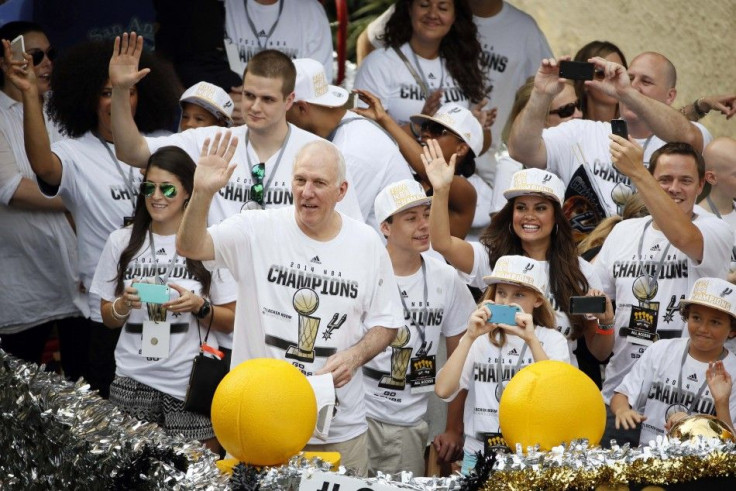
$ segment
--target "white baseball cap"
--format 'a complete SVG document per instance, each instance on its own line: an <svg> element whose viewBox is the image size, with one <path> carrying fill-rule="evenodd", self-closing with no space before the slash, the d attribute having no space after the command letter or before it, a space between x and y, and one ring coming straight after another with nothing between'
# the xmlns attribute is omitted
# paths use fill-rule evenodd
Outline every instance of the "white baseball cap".
<svg viewBox="0 0 736 491"><path fill-rule="evenodd" d="M293 60L297 72L295 86L295 101L304 101L312 104L329 107L339 107L344 105L347 101L349 97L349 92L343 88L328 83L323 65L319 62L315 60L307 58L302 58Z"/></svg>
<svg viewBox="0 0 736 491"><path fill-rule="evenodd" d="M202 81L188 88L182 95L180 99L180 103L191 103L202 107L214 115L219 119L225 121L227 127L232 126L233 122L232 115L234 104L228 93L218 86L207 82Z"/></svg>
<svg viewBox="0 0 736 491"><path fill-rule="evenodd" d="M565 187L563 181L556 175L544 170L533 168L520 170L513 174L511 185L503 194L506 199L510 200L514 197L531 194L541 194L556 201L561 205L564 203Z"/></svg>
<svg viewBox="0 0 736 491"><path fill-rule="evenodd" d="M450 103L442 105L433 116L418 114L411 116L411 122L420 125L426 121L432 121L440 124L460 137L470 148L476 157L481 154L483 143L483 130L480 123L470 110L455 103Z"/></svg>
<svg viewBox="0 0 736 491"><path fill-rule="evenodd" d="M523 256L510 255L500 257L497 261L490 276L483 276L484 282L488 285L499 283L508 283L527 287L533 289L545 297L548 280L548 276L542 263L529 257Z"/></svg>
<svg viewBox="0 0 736 491"><path fill-rule="evenodd" d="M374 210L377 222L380 224L389 217L395 214L417 206L429 205L432 198L427 196L421 184L415 180L409 179L406 179L392 183L385 188L376 196L374 203Z"/></svg>
<svg viewBox="0 0 736 491"><path fill-rule="evenodd" d="M732 317L736 318L736 285L719 278L707 277L698 279L694 284L692 289L687 299L681 301L679 305L697 304L712 308L727 313Z"/></svg>

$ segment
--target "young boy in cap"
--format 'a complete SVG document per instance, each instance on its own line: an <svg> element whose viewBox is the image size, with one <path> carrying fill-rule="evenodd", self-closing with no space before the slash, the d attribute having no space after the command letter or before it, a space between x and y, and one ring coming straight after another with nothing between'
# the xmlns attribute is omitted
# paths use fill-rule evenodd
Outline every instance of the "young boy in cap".
<svg viewBox="0 0 736 491"><path fill-rule="evenodd" d="M231 127L233 123L232 115L234 104L231 98L222 88L207 82L200 82L188 88L182 95L180 101L182 112L179 131L184 131L188 129L209 126Z"/></svg>
<svg viewBox="0 0 736 491"><path fill-rule="evenodd" d="M681 315L687 323L688 337L657 341L646 350L617 388L611 402L611 409L616 418L616 428L632 429L641 423L640 444L647 444L658 435L663 435L672 423L683 416L696 413L713 415L733 428L736 411L736 393L733 389L730 373L736 373L736 356L724 347L725 341L736 336L736 286L720 278L701 278L696 281L687 300L681 301Z"/></svg>
<svg viewBox="0 0 736 491"><path fill-rule="evenodd" d="M369 472L395 473L404 470L412 471L416 475L424 475L424 453L428 436L428 424L422 419L427 410L429 394L433 391L436 371L436 356L441 333L446 337L448 355L452 353L464 331L468 316L475 308L473 298L452 267L424 254L429 248L429 210L431 200L418 182L408 179L396 182L383 189L376 197L374 206L376 217L387 242L387 248L399 289L404 310L405 323L392 344L363 367L369 430L368 437ZM448 431L457 432L457 445L461 446L461 404L457 411L448 413Z"/></svg>

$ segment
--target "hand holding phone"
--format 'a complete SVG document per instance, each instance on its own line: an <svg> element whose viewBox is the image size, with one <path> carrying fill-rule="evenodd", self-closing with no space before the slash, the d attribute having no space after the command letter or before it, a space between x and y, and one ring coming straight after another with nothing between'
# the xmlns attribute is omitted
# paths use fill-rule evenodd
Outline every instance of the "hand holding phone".
<svg viewBox="0 0 736 491"><path fill-rule="evenodd" d="M23 61L24 59L25 46L24 41L24 35L19 35L11 41L11 55L13 61Z"/></svg>
<svg viewBox="0 0 736 491"><path fill-rule="evenodd" d="M570 314L598 314L605 313L606 309L606 296L572 296L570 299Z"/></svg>
<svg viewBox="0 0 736 491"><path fill-rule="evenodd" d="M491 312L491 316L488 320L489 323L516 325L516 314L522 310L519 307L514 305L504 305L487 302L484 304Z"/></svg>

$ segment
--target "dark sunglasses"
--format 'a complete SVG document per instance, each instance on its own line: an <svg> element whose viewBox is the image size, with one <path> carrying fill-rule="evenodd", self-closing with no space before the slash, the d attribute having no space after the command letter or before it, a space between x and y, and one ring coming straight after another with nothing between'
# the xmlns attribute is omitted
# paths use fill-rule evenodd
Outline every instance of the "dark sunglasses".
<svg viewBox="0 0 736 491"><path fill-rule="evenodd" d="M48 57L49 60L53 62L57 57L58 53L54 47L50 47L47 51L43 51L37 48L31 48L25 51L32 56L33 64L35 66L39 65L43 60L44 56Z"/></svg>
<svg viewBox="0 0 736 491"><path fill-rule="evenodd" d="M252 176L255 182L251 187L250 198L262 207L264 204L264 187L263 182L265 175L265 163L259 163L252 166L251 171Z"/></svg>
<svg viewBox="0 0 736 491"><path fill-rule="evenodd" d="M562 118L566 118L572 116L575 112L578 106L578 100L567 104L555 109L549 111L549 114L555 114Z"/></svg>
<svg viewBox="0 0 736 491"><path fill-rule="evenodd" d="M433 136L440 136L449 135L457 137L457 135L447 128L441 124L433 121L426 121L421 124L421 131L429 134Z"/></svg>
<svg viewBox="0 0 736 491"><path fill-rule="evenodd" d="M145 181L140 184L140 190L141 194L147 198L152 196L155 192L157 187L161 190L162 195L167 198L174 198L177 194L177 187L173 184L167 183L163 183L159 184L149 181Z"/></svg>

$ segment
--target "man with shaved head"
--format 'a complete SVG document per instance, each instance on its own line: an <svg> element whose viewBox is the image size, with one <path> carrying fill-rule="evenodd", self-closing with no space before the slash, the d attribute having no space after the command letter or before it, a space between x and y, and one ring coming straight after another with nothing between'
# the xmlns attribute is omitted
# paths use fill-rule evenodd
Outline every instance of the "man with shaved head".
<svg viewBox="0 0 736 491"><path fill-rule="evenodd" d="M706 168L705 179L710 188L708 195L697 204L707 213L712 214L726 222L736 235L736 208L734 204L736 197L736 140L726 137L720 137L715 139L707 146L703 152ZM735 246L731 256L728 280L736 283L736 248Z"/></svg>
<svg viewBox="0 0 736 491"><path fill-rule="evenodd" d="M587 205L580 214L568 216L574 229L584 237L605 216L619 214L625 200L633 191L629 177L617 170L611 161L609 150L611 123L586 120L572 120L545 131L544 126L553 98L564 88L565 80L560 78L559 61L554 59L544 59L537 73L529 103L516 120L509 139L509 150L512 157L530 167L545 168L559 175L567 185L566 200L585 200ZM621 117L628 124L628 132L644 149L644 164L648 165L651 154L667 142L686 142L700 153L712 137L702 125L690 122L679 112L671 107L677 94L675 66L660 53L644 52L633 59L628 69L599 57L588 60L595 64L596 78L585 83L619 100Z"/></svg>

